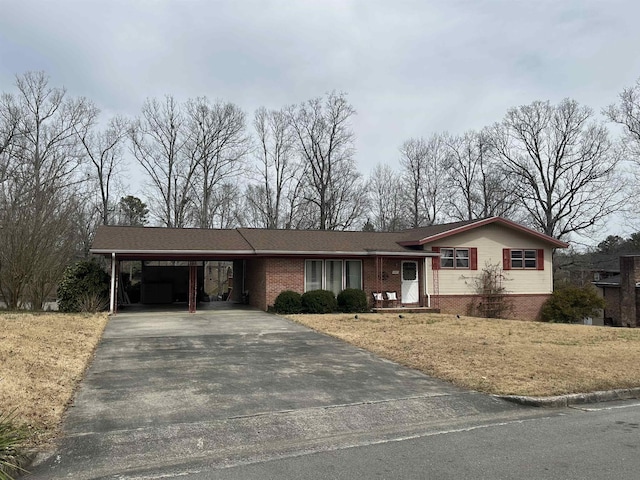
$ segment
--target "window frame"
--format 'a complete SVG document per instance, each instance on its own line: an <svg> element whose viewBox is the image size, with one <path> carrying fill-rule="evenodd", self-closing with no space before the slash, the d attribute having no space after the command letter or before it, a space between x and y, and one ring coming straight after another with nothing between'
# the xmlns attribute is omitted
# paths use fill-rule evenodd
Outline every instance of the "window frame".
<svg viewBox="0 0 640 480"><path fill-rule="evenodd" d="M327 290L327 262L340 262L341 264L340 272L341 278L341 292L347 288L357 288L352 286L347 287L347 263L352 262L359 262L359 277L360 285L358 289L362 290L364 289L363 280L363 262L361 259L343 258L326 258L318 259L310 258L304 260L304 280L303 291L305 292L309 291L307 281L307 272L308 262L321 262L320 283L320 289Z"/></svg>
<svg viewBox="0 0 640 480"><path fill-rule="evenodd" d="M538 249L524 249L510 249L510 270L538 270ZM514 266L514 261L521 262L521 266ZM514 258L514 253L520 253L520 258ZM534 264L531 267L531 262Z"/></svg>
<svg viewBox="0 0 640 480"><path fill-rule="evenodd" d="M309 262L321 262L320 271L320 289L324 289L324 260L320 259L304 259L304 281L303 290L304 292L316 290L315 288L308 291L308 283L307 279L308 267Z"/></svg>
<svg viewBox="0 0 640 480"><path fill-rule="evenodd" d="M472 253L472 247L440 247L439 252L441 253L440 260L440 269L445 270L472 270L472 263L471 259ZM458 266L458 260L466 260L467 266ZM461 252L466 251L466 257L459 257L457 253L459 251ZM451 266L445 266L444 263L447 259L451 261ZM443 251L451 252L451 256L443 254Z"/></svg>
<svg viewBox="0 0 640 480"><path fill-rule="evenodd" d="M542 248L503 248L503 270L527 270L529 271L536 270L540 271L545 270L545 250ZM516 263L514 266L514 260Z"/></svg>

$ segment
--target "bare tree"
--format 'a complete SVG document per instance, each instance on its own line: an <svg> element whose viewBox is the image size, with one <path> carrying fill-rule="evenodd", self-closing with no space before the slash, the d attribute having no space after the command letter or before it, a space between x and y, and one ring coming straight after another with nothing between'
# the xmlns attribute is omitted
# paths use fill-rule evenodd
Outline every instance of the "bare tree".
<svg viewBox="0 0 640 480"><path fill-rule="evenodd" d="M257 183L247 187L247 199L250 207L254 213L253 226L273 229L286 227L291 213L286 211L287 207L296 205L287 202L288 196L295 191L296 179L300 177L301 167L295 157L296 152L295 135L285 111L281 110L267 110L262 106L255 112L253 125L256 133L256 145L255 154Z"/></svg>
<svg viewBox="0 0 640 480"><path fill-rule="evenodd" d="M301 104L287 108L287 114L296 137L298 150L308 170L307 200L314 205L317 213L316 227L323 230L347 229L362 216L367 201L361 176L357 171L353 157L353 132L351 128L351 117L355 114L355 110L348 102L345 94L332 92L324 98L318 97Z"/></svg>
<svg viewBox="0 0 640 480"><path fill-rule="evenodd" d="M7 178L10 165L10 159L11 157L10 150L14 143L14 140L19 133L18 129L20 118L18 107L14 96L7 93L0 93L0 183L4 182Z"/></svg>
<svg viewBox="0 0 640 480"><path fill-rule="evenodd" d="M179 228L187 225L192 181L198 166L197 158L185 156L183 149L186 141L185 120L180 106L172 96L165 96L163 103L155 99L148 99L143 105L141 115L132 125L129 131L132 154L149 175L150 187L149 196L154 215L166 226Z"/></svg>
<svg viewBox="0 0 640 480"><path fill-rule="evenodd" d="M448 172L448 213L454 220L469 220L497 216L509 217L514 214L517 204L514 200L512 187L509 176L501 167L500 161L495 154L486 134L471 131L459 136L445 138L449 153L445 164Z"/></svg>
<svg viewBox="0 0 640 480"><path fill-rule="evenodd" d="M84 98L68 98L64 89L50 87L48 77L42 72L30 72L16 78L17 94L3 96L0 132L12 131L13 135L4 144L2 153L4 178L0 186L0 293L9 309L19 308L29 303L31 308L39 309L55 287L65 267L76 252L77 238L73 217L75 197L83 179L79 174L83 155L78 133L85 134L94 122L97 110ZM10 118L17 118L17 124L6 123Z"/></svg>
<svg viewBox="0 0 640 480"><path fill-rule="evenodd" d="M216 102L212 104L205 98L198 98L186 102L186 120L185 125L187 137L184 147L184 153L188 160L188 164L196 167L191 192L192 206L195 210L194 215L196 225L202 228L212 228L215 223L213 212L219 209L217 203L222 197L227 201L229 191L228 182L242 173L244 168L244 159L249 149L249 140L245 131L245 115L240 108L231 103Z"/></svg>
<svg viewBox="0 0 640 480"><path fill-rule="evenodd" d="M604 110L604 114L612 121L622 126L623 131L621 144L626 158L632 162L624 162L628 167L628 177L635 177L635 182L632 184L635 188L628 207L625 211L621 212L628 224L638 224L638 220L637 213L639 205L638 186L640 183L640 170L636 167L640 166L640 79L638 79L634 85L623 90L619 96L619 103L611 105Z"/></svg>
<svg viewBox="0 0 640 480"><path fill-rule="evenodd" d="M241 201L241 190L239 184L230 180L223 183L213 192L212 201L213 208L210 212L210 228L218 228L225 229L234 228L242 224L242 218L243 214L240 209Z"/></svg>
<svg viewBox="0 0 640 480"><path fill-rule="evenodd" d="M633 152L636 162L640 163L640 79L638 79L635 85L624 89L619 96L619 103L611 105L605 109L605 113L611 121L618 123L624 127L625 137L627 144Z"/></svg>
<svg viewBox="0 0 640 480"><path fill-rule="evenodd" d="M90 175L97 185L99 194L98 212L103 225L107 225L111 222L115 206L112 199L113 188L118 176L121 172L123 157L124 141L127 137L128 123L123 117L114 117L109 122L105 130L98 132L92 130L79 136L91 166L92 171Z"/></svg>
<svg viewBox="0 0 640 480"><path fill-rule="evenodd" d="M395 172L387 165L377 164L369 178L369 192L371 199L370 205L373 218L373 225L376 231L400 231L407 227L406 213L407 209L404 200L402 181L400 175Z"/></svg>
<svg viewBox="0 0 640 480"><path fill-rule="evenodd" d="M494 127L492 141L507 173L512 180L517 198L527 213L531 224L545 234L564 240L572 233L585 232L609 215L619 209L624 200L621 196L623 182L617 175L619 159L609 139L606 127L594 121L592 110L570 99L565 99L557 105L539 101L509 110L502 123Z"/></svg>
<svg viewBox="0 0 640 480"><path fill-rule="evenodd" d="M445 189L443 179L446 174L445 166L448 153L443 134L435 134L426 139L421 138L415 139L410 139L404 142L400 149L401 155L400 163L402 168L404 188L407 196L407 206L410 217L410 228L434 224L444 216L444 207L446 202Z"/></svg>

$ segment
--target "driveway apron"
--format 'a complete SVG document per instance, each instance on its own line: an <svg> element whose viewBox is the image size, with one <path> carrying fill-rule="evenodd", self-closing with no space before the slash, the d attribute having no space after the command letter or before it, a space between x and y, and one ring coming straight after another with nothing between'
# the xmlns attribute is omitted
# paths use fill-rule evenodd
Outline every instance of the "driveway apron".
<svg viewBox="0 0 640 480"><path fill-rule="evenodd" d="M283 318L260 311L220 307L191 314L176 312L149 312L121 313L110 319L94 359L64 421L64 430L55 452L33 468L31 478L117 479L158 478L163 471L179 477L205 467L211 469L268 459L400 439L473 422L479 425L499 418L522 418L531 411L482 394L466 391L394 363Z"/></svg>

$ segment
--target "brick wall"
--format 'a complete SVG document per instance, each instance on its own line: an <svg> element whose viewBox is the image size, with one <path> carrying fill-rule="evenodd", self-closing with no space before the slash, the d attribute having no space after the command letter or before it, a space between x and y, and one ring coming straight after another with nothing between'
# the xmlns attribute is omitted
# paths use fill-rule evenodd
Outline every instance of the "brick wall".
<svg viewBox="0 0 640 480"><path fill-rule="evenodd" d="M604 311L604 315L605 323L609 323L609 319L611 319L613 325L621 325L620 291L620 288L608 288L604 287L603 290L603 297L606 303Z"/></svg>
<svg viewBox="0 0 640 480"><path fill-rule="evenodd" d="M396 292L399 300L401 297L401 260L396 258L377 260L372 258L363 260L363 288L371 305L373 306L373 292Z"/></svg>
<svg viewBox="0 0 640 480"><path fill-rule="evenodd" d="M250 305L261 309L266 310L265 291L265 274L266 270L265 259L261 258L254 258L246 260L245 266L244 289L248 292Z"/></svg>
<svg viewBox="0 0 640 480"><path fill-rule="evenodd" d="M282 291L289 290L295 291L301 294L304 292L304 270L305 260L298 258L290 258L283 257L279 258L269 258L265 259L265 274L266 282L265 289L264 304L255 306L264 310L273 305L276 298Z"/></svg>
<svg viewBox="0 0 640 480"><path fill-rule="evenodd" d="M513 308L508 315L508 318L527 320L537 320L543 304L550 296L549 294L511 294L507 296ZM440 309L442 313L468 315L472 304L480 301L482 297L474 295L441 295L432 300Z"/></svg>
<svg viewBox="0 0 640 480"><path fill-rule="evenodd" d="M620 326L625 326L634 327L638 326L638 306L637 283L640 282L640 256L635 255L633 256L620 256L620 269L621 273L620 282L620 302L619 321L613 324Z"/></svg>
<svg viewBox="0 0 640 480"><path fill-rule="evenodd" d="M247 259L245 270L245 289L250 291L250 305L265 310L274 303L277 296L284 290L292 290L301 294L304 293L304 278L305 258L272 257L274 258ZM375 258L362 258L363 289L371 303L373 301L372 292L396 291L401 298L401 265L402 259L384 259L377 267ZM419 290L423 292L423 262L418 261L418 272L420 283ZM377 272L378 268L382 273L379 279Z"/></svg>

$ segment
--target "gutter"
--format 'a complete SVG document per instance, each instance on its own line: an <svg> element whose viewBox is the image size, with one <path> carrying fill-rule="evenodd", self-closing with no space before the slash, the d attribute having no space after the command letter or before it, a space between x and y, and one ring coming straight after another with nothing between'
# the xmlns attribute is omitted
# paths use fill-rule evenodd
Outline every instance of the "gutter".
<svg viewBox="0 0 640 480"><path fill-rule="evenodd" d="M219 255L240 255L244 256L249 255L253 256L264 255L308 256L382 256L415 257L421 258L428 257L436 257L441 255L439 253L427 251L388 252L382 251L293 251L271 250L136 250L114 249L102 249L90 249L90 253L101 255L109 255L113 254L124 255L166 255L187 256L208 255L206 256Z"/></svg>
<svg viewBox="0 0 640 480"><path fill-rule="evenodd" d="M252 250L136 250L114 249L90 249L90 253L96 254L109 255L113 253L118 254L137 255L135 254L148 255L150 254L155 255L230 255L252 255L256 253Z"/></svg>

